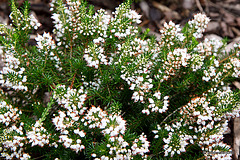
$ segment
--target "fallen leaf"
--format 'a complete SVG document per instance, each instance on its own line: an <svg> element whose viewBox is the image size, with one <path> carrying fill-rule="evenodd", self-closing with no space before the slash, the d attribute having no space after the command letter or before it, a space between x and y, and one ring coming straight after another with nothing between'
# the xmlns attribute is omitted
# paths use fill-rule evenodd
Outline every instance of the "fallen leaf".
<svg viewBox="0 0 240 160"><path fill-rule="evenodd" d="M240 28L240 17L238 17L236 18L237 26L239 26Z"/></svg>
<svg viewBox="0 0 240 160"><path fill-rule="evenodd" d="M150 8L147 2L145 1L141 1L139 4L140 7L143 12L146 16L148 19L149 17L149 12Z"/></svg>
<svg viewBox="0 0 240 160"><path fill-rule="evenodd" d="M238 36L240 36L240 30L235 27L231 27L232 31Z"/></svg>
<svg viewBox="0 0 240 160"><path fill-rule="evenodd" d="M183 0L182 7L185 9L191 9L193 7L194 1L192 0Z"/></svg>
<svg viewBox="0 0 240 160"><path fill-rule="evenodd" d="M226 23L230 25L234 25L235 21L235 16L230 13L226 12L225 11L223 19Z"/></svg>
<svg viewBox="0 0 240 160"><path fill-rule="evenodd" d="M167 19L167 21L172 20L180 20L181 18L181 17L178 12L172 10L166 6L159 3L155 1L152 2L152 3L154 7L159 9L160 11L164 13Z"/></svg>
<svg viewBox="0 0 240 160"><path fill-rule="evenodd" d="M216 33L217 30L218 32L219 28L219 22L214 21L210 21L207 28L206 27L206 32L209 32Z"/></svg>
<svg viewBox="0 0 240 160"><path fill-rule="evenodd" d="M234 81L233 83L239 90L240 88L240 83L238 81Z"/></svg>

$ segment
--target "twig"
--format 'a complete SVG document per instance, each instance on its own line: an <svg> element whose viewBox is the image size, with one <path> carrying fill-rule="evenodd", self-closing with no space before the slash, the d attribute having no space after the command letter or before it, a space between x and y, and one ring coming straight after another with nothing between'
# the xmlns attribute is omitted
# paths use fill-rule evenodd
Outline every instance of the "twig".
<svg viewBox="0 0 240 160"><path fill-rule="evenodd" d="M178 108L166 117L160 124L160 127L163 123L164 122L172 115L180 109L183 107L179 107L181 108Z"/></svg>
<svg viewBox="0 0 240 160"><path fill-rule="evenodd" d="M207 14L209 14L210 10L209 12L209 1L208 0L204 0L204 1L206 5L206 9L205 9Z"/></svg>
<svg viewBox="0 0 240 160"><path fill-rule="evenodd" d="M73 80L72 80L70 88L72 89L74 83L75 77L77 73L77 71L74 75Z"/></svg>
<svg viewBox="0 0 240 160"><path fill-rule="evenodd" d="M221 63L227 60L236 54L238 52L236 52L223 59L218 63Z"/></svg>
<svg viewBox="0 0 240 160"><path fill-rule="evenodd" d="M196 4L199 10L203 13L205 13L199 1L200 0L195 0L196 2Z"/></svg>

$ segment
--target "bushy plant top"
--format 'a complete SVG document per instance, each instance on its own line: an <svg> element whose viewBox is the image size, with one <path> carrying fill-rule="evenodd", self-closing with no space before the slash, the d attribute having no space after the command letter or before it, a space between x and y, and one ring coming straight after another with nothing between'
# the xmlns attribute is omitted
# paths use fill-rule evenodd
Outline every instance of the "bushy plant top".
<svg viewBox="0 0 240 160"><path fill-rule="evenodd" d="M195 159L199 158L226 159L231 159L231 149L229 145L223 143L223 134L227 128L229 118L239 117L239 90L231 91L228 84L240 78L240 44L234 45L234 49L227 54L225 50L226 43L213 39L203 39L203 34L210 19L203 14L196 14L183 28L170 21L164 24L164 28L160 30L161 39L158 43L154 37L148 36L148 29L143 35L137 26L141 21L141 16L135 11L130 9L130 1L121 4L110 16L105 10L101 9L95 12L93 6L89 6L83 0L52 0L50 4L54 26L53 34L45 33L36 37L36 46L28 45L29 35L33 29L37 29L41 25L29 12L29 3L25 3L23 8L18 9L16 3L12 0L10 17L12 22L11 27L0 24L0 41L1 47L0 52L3 57L4 66L0 72L0 83L1 87L0 102L0 154L6 159L61 159L65 160L74 159L100 159L104 160L117 159L159 159L164 157L169 158Z"/></svg>

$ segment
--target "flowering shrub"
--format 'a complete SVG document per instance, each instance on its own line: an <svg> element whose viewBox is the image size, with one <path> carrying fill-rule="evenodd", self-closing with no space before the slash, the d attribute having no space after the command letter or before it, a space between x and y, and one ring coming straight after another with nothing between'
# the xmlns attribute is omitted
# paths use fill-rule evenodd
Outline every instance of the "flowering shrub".
<svg viewBox="0 0 240 160"><path fill-rule="evenodd" d="M171 22L164 24L164 28L160 30L161 39L158 43L155 38L147 35L147 31L142 34L136 24L140 23L141 16L131 9L129 1L122 4L109 16L105 10L101 9L95 12L92 6L88 6L84 1L72 0L52 0L50 4L54 26L53 34L45 33L36 37L37 46L32 46L27 43L29 39L29 33L41 25L34 17L29 15L29 5L27 1L21 10L17 9L16 5L13 0L11 4L12 11L10 15L12 22L11 28L1 24L0 29L1 34L0 41L4 65L0 73L1 92L0 97L0 154L6 159L29 159L33 158L50 159L100 159L104 160L117 159L149 159L172 158L194 159L198 158L231 159L230 146L222 142L224 132L227 128L229 118L239 117L239 90L230 91L229 83L240 77L240 44L236 44L234 49L229 53L225 53L225 43L214 39L205 39L200 41L210 19L202 14L197 14L183 28ZM221 154L225 152L229 154Z"/></svg>

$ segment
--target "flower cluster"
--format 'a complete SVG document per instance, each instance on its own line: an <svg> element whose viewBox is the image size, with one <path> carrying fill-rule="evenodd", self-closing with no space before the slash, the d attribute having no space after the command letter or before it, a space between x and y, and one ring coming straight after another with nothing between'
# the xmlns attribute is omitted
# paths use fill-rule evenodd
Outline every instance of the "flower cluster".
<svg viewBox="0 0 240 160"><path fill-rule="evenodd" d="M96 70L99 66L99 64L101 64L108 65L108 61L106 56L102 53L104 53L104 49L101 46L97 45L96 44L96 43L99 43L99 39L102 40L104 40L99 38L98 39L94 39L93 41L95 44L95 45L92 46L88 48L85 52L86 54L85 53L84 58L86 61L88 66L90 67L94 67Z"/></svg>
<svg viewBox="0 0 240 160"><path fill-rule="evenodd" d="M84 90L82 86L79 90L73 89L72 89L69 87L65 88L67 87L64 85L60 85L55 89L57 90L53 93L53 97L58 103L60 105L67 110L66 112L68 116L69 116L76 121L79 119L75 117L79 114L81 115L85 112L86 108L87 107L83 107L85 101L87 96L87 92L85 91Z"/></svg>
<svg viewBox="0 0 240 160"><path fill-rule="evenodd" d="M1 143L0 145L1 157L5 157L3 158L10 160L14 158L25 159L31 158L29 154L24 152L24 150L23 146L25 145L26 137L24 137L24 124L22 121L19 125L19 119L22 112L17 109L18 108L13 108L13 106L8 104L4 101L1 101L0 108L0 121L2 129L1 137L0 141Z"/></svg>
<svg viewBox="0 0 240 160"><path fill-rule="evenodd" d="M239 58L231 58L230 60L230 64L232 64L232 68L234 72L232 73L232 77L234 77L239 78L240 76L240 68L239 70L240 66L240 62Z"/></svg>
<svg viewBox="0 0 240 160"><path fill-rule="evenodd" d="M203 34L202 34L205 30L207 28L207 24L208 24L210 20L206 15L198 13L199 14L194 15L194 19L188 22L188 23L190 27L190 28L194 29L193 37L194 36L196 38L202 38Z"/></svg>
<svg viewBox="0 0 240 160"><path fill-rule="evenodd" d="M31 158L31 156L27 153L24 152L24 147L23 147L25 143L26 138L20 135L23 135L23 128L21 125L18 129L16 126L12 126L7 129L3 131L6 135L14 135L4 139L3 140L1 143L1 148L0 146L1 152L1 157L3 157L8 160L14 159L15 158L23 160Z"/></svg>
<svg viewBox="0 0 240 160"><path fill-rule="evenodd" d="M139 138L135 139L131 148L132 150L133 155L139 154L143 156L145 155L144 159L145 158L146 158L148 157L144 154L148 152L149 152L149 148L150 144L147 140L146 135L142 134L141 134ZM140 146L139 144L140 142Z"/></svg>
<svg viewBox="0 0 240 160"><path fill-rule="evenodd" d="M35 39L37 43L37 47L38 49L43 55L42 57L46 56L44 57L46 58L42 59L43 62L47 60L48 59L49 59L55 63L55 67L60 71L62 70L61 63L59 57L55 54L55 50L53 50L57 47L56 46L55 42L50 34L51 33L45 33L45 31L43 35L38 35Z"/></svg>
<svg viewBox="0 0 240 160"><path fill-rule="evenodd" d="M204 64L203 60L204 62L204 56L202 56L198 54L193 54L192 56L191 63L191 67L194 72L202 68L203 63Z"/></svg>
<svg viewBox="0 0 240 160"><path fill-rule="evenodd" d="M117 39L122 39L131 35L135 35L138 33L138 29L137 27L132 25L132 23L141 23L141 19L140 21L141 15L138 15L138 13L136 11L132 10L125 4L121 4L120 6L116 8L115 12L112 13L114 16L115 17L111 20L115 23L111 31L111 33L113 33L115 37L119 38ZM126 17L126 19L121 19L120 16ZM127 25L126 26L123 22L127 23Z"/></svg>
<svg viewBox="0 0 240 160"><path fill-rule="evenodd" d="M27 91L27 87L23 84L27 81L27 77L28 76L24 75L25 68L20 66L20 60L14 56L16 53L13 48L9 50L7 50L4 54L3 61L5 62L3 68L0 72L0 83L2 86L10 89L11 88L15 90L23 90ZM1 52L3 52L2 50Z"/></svg>
<svg viewBox="0 0 240 160"><path fill-rule="evenodd" d="M21 115L21 110L20 112L17 108L13 108L13 106L8 104L4 101L1 101L0 104L0 123L4 124L5 126L9 126L11 122L12 123L15 122L15 120L16 122L19 116L20 113Z"/></svg>
<svg viewBox="0 0 240 160"><path fill-rule="evenodd" d="M59 140L58 142L63 143L64 148L69 148L73 150L78 153L80 151L86 147L80 143L82 143L82 142L80 138L85 137L85 132L84 132L78 128L80 127L74 125L80 121L81 115L83 115L87 107L83 107L85 99L86 99L86 94L82 88L78 90L74 89L70 89L70 87L67 88L63 85L59 85L53 94L53 98L56 99L57 103L62 106L65 110L66 111L58 110L58 115L54 115L54 118L52 118L52 121L56 128L56 130L60 131ZM69 135L69 133L77 135L79 137L75 142Z"/></svg>
<svg viewBox="0 0 240 160"><path fill-rule="evenodd" d="M167 55L167 59L164 63L163 67L165 71L164 73L163 80L167 80L172 76L176 75L177 70L179 70L183 65L183 67L187 67L189 63L188 61L189 61L191 57L189 53L187 53L187 49L185 48L183 49L176 49L172 52L169 52Z"/></svg>
<svg viewBox="0 0 240 160"><path fill-rule="evenodd" d="M37 145L41 147L42 147L46 144L49 144L49 140L50 134L46 132L46 130L39 121L36 121L35 125L32 127L32 131L29 131L26 133L27 137L28 141L29 139L29 144L30 142L32 147L33 146Z"/></svg>
<svg viewBox="0 0 240 160"><path fill-rule="evenodd" d="M167 45L168 49L169 48L175 44L177 40L182 42L185 38L185 37L181 31L180 33L181 29L179 25L177 25L171 21L167 24L165 21L164 26L164 27L160 32L162 36L161 38L160 45L163 46Z"/></svg>
<svg viewBox="0 0 240 160"><path fill-rule="evenodd" d="M99 128L103 131L101 131L104 135L108 135L111 137L115 137L119 135L120 134L124 134L126 130L126 122L120 117L122 116L115 115L111 115L107 116L107 113L101 110L101 108L93 106L92 107L88 112L86 116L82 120L84 123L89 125L89 128ZM115 139L113 138L112 138L113 140Z"/></svg>
<svg viewBox="0 0 240 160"><path fill-rule="evenodd" d="M201 55L205 57L206 56L210 56L212 55L217 56L217 54L220 48L222 47L223 43L214 38L210 40L206 38L205 37L204 42L200 42L196 47L195 49L194 47L194 50L201 54Z"/></svg>
<svg viewBox="0 0 240 160"><path fill-rule="evenodd" d="M35 15L31 14L28 16L25 14L29 11L25 10L26 12L24 14L20 12L15 5L16 4L12 4L12 11L9 16L9 17L12 21L12 23L17 25L19 30L28 30L34 28L36 31L41 25L38 21L34 16Z"/></svg>
<svg viewBox="0 0 240 160"><path fill-rule="evenodd" d="M48 54L48 50L53 49L57 48L56 47L55 43L49 33L45 33L45 31L43 35L38 35L35 39L37 42L37 46L39 50L41 50L46 49L45 54ZM50 55L52 54L51 52Z"/></svg>
<svg viewBox="0 0 240 160"><path fill-rule="evenodd" d="M179 135L177 134L173 135L172 131L171 133L170 131L169 136L167 139L165 137L163 140L166 144L165 146L164 144L165 155L163 156L168 156L170 152L170 154L172 158L175 153L180 154L182 152L186 152L186 147L188 144L188 142L187 141L192 138L191 136L187 135L182 135L184 134ZM174 141L180 141L176 144L173 143L177 143ZM176 137L179 137L177 140ZM172 143L174 144L172 147Z"/></svg>
<svg viewBox="0 0 240 160"><path fill-rule="evenodd" d="M164 128L162 128L168 132L168 138L162 138L165 143L164 148L165 152L165 156L171 155L171 158L175 153L180 154L180 152L186 152L186 145L198 143L205 154L206 158L217 159L222 156L217 153L219 148L225 149L228 151L231 147L222 142L223 138L223 133L227 130L228 120L232 117L239 117L239 109L234 111L229 114L227 110L227 106L232 105L234 101L233 94L231 90L223 91L217 91L216 95L212 97L214 91L209 89L209 94L206 94L202 97L198 97L194 98L186 105L181 108L179 112L182 115L179 121L170 125L166 124ZM155 138L159 138L158 133L163 132L161 127L158 124L158 129L153 131L156 135ZM190 131L182 133L181 128L189 129ZM229 159L230 153L223 156ZM217 105L213 105L214 102ZM213 98L216 96L217 99Z"/></svg>
<svg viewBox="0 0 240 160"><path fill-rule="evenodd" d="M149 152L149 148L150 144L147 140L146 135L142 134L132 142L132 146L124 139L126 128L126 124L125 120L122 119L122 117L116 114L114 115L109 115L99 107L92 106L91 108L86 115L82 120L83 124L89 126L90 129L98 128L100 129L102 134L108 139L108 144L106 144L107 149L108 153L104 155L98 156L97 154L93 153L92 155L95 159L99 159L95 157L99 157L101 159L112 159L110 158L119 159L130 159L136 155L141 155L143 159L144 158L147 158L145 154Z"/></svg>
<svg viewBox="0 0 240 160"><path fill-rule="evenodd" d="M233 45L235 47L233 48L237 50L240 49L240 43L236 43ZM236 51L236 55L238 58L240 54L239 50L237 53Z"/></svg>

